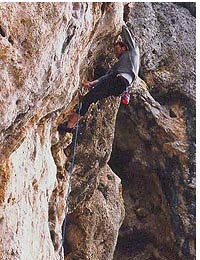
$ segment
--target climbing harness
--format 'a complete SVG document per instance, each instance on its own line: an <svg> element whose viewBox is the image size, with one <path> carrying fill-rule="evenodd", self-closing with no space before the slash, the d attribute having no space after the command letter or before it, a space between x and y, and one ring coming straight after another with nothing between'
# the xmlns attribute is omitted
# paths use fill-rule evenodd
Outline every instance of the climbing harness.
<svg viewBox="0 0 200 260"><path fill-rule="evenodd" d="M78 112L78 120L75 126L76 129L75 134L73 149L72 160L71 167L69 173L69 185L65 202L65 216L64 220L63 227L62 237L60 250L59 255L60 253L60 259L62 259L62 248L64 248L65 237L67 222L67 213L69 202L69 196L71 191L71 187L72 175L75 163L75 157L77 142L78 136L78 132L80 117L80 113L82 106L82 102L79 103Z"/></svg>

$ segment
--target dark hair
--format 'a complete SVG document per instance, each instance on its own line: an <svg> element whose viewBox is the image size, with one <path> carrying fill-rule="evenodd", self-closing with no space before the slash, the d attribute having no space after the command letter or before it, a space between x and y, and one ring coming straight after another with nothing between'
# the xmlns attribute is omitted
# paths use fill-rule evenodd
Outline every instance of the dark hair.
<svg viewBox="0 0 200 260"><path fill-rule="evenodd" d="M115 42L114 45L114 46L118 45L122 48L123 47L125 47L127 51L128 49L128 48L127 44L121 41L117 41L119 42Z"/></svg>

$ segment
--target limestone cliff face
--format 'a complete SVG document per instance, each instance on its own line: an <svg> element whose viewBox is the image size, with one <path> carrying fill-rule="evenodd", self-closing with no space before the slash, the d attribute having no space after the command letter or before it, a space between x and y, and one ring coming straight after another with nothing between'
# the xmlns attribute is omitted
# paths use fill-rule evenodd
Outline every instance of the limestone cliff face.
<svg viewBox="0 0 200 260"><path fill-rule="evenodd" d="M130 259L195 259L195 147L195 39L195 17L186 9L171 3L133 3L126 7L126 14L125 18L140 45L141 55L141 68L140 75L146 83L134 89L131 104L126 108L120 107L117 120L115 137L110 165L121 178L123 187L123 197L125 201L126 216L121 229L114 259Z"/></svg>
<svg viewBox="0 0 200 260"><path fill-rule="evenodd" d="M76 96L80 81L88 72L97 56L106 51L106 45L110 47L119 32L123 18L123 4L88 3L9 3L0 5L0 21L1 101L1 191L0 198L1 208L0 223L1 240L0 245L1 259L58 259L61 242L61 232L65 209L65 202L68 186L68 173L65 169L65 163L71 161L71 157L66 157L62 151L71 143L70 137L60 141L56 130L59 123L67 119L67 115L78 101ZM105 131L105 135L101 134L101 139L95 138L92 131L89 137L89 131L84 130L83 137L86 143L82 142L83 165L85 169L80 169L87 185L91 186L89 199L86 206L81 207L97 219L93 221L93 230L83 230L83 238L88 248L81 247L85 257L96 258L101 255L112 258L117 238L118 230L124 214L122 201L120 180L106 164L109 158L113 136L114 123L117 110L117 106L111 104L112 114L105 108L97 124L101 132L102 124L108 125L109 129ZM91 226L91 220L84 221L87 229ZM108 113L110 117L110 124L105 119ZM104 189L106 189L108 198L103 196ZM83 156L88 156L91 160L85 161ZM74 247L70 244L68 251ZM91 179L91 183L87 182L87 178ZM99 232L101 227L103 232ZM94 127L93 132L97 131Z"/></svg>
<svg viewBox="0 0 200 260"><path fill-rule="evenodd" d="M26 260L31 259L88 259L92 260L121 259L194 259L194 225L195 221L194 202L195 186L194 181L195 101L195 18L193 9L174 4L134 3L124 5L120 3L93 3L0 3L0 79L1 83L0 164L0 259ZM69 134L59 137L56 130L59 123L67 120L69 113L78 105L78 91L84 78L91 79L98 76L113 63L112 43L117 40L124 18L140 47L141 57L140 84L133 91L130 105L125 108L120 106L120 98L111 97L91 106L86 116L80 120L76 158L67 213L67 222L64 249L61 250L61 237L65 213L66 199L69 187L69 176L73 151L73 136Z"/></svg>

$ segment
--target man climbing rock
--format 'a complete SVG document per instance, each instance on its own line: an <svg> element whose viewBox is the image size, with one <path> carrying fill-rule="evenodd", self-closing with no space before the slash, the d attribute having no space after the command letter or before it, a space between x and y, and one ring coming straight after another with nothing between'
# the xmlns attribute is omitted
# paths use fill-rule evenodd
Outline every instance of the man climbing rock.
<svg viewBox="0 0 200 260"><path fill-rule="evenodd" d="M131 35L131 34L126 25L122 25L122 41L123 42L119 41L114 44L114 51L116 56L118 60L106 74L96 80L89 82L89 81L82 83L86 87L91 87L91 90L83 97L82 102L82 106L80 112L80 116L85 115L90 105L104 98L111 96L118 96L123 93L126 89L133 81L138 74L139 68L139 49ZM58 130L60 134L67 132L72 132L75 125L79 118L78 111L70 115L69 121L62 124L58 126Z"/></svg>

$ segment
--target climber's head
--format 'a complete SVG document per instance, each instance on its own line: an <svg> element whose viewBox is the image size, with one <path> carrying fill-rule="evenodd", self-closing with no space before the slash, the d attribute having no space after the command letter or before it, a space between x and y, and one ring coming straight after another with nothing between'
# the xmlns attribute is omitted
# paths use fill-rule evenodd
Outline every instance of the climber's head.
<svg viewBox="0 0 200 260"><path fill-rule="evenodd" d="M115 43L114 46L114 51L117 58L118 58L128 49L126 44L120 41L119 41Z"/></svg>

